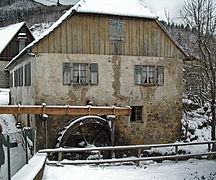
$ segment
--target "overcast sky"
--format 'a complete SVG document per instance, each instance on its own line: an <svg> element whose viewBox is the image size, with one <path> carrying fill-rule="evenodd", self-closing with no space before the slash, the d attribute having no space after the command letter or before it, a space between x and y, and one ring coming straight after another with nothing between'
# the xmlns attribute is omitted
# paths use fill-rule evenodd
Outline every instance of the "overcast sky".
<svg viewBox="0 0 216 180"><path fill-rule="evenodd" d="M167 20L165 16L164 9L168 12L169 12L170 18L174 20L179 22L178 18L180 17L180 13L179 13L181 9L182 9L184 4L184 0L139 0L141 1L151 9L153 13L154 13L159 16L160 19ZM45 2L49 5L54 3L50 3L52 2L57 2L57 0L34 0L36 1L41 2ZM68 4L73 3L79 0L60 0L61 3Z"/></svg>
<svg viewBox="0 0 216 180"><path fill-rule="evenodd" d="M164 8L170 14L170 18L174 20L179 22L180 12L184 5L184 0L140 0L149 7L152 11L154 13L160 17L160 19L166 20L165 14L164 12Z"/></svg>

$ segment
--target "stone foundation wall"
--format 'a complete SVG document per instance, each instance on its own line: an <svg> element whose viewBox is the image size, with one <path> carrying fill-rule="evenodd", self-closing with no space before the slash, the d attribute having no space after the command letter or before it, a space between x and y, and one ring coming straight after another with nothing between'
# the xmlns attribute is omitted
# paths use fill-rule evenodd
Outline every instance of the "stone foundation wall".
<svg viewBox="0 0 216 180"><path fill-rule="evenodd" d="M176 140L180 138L181 128L181 111L182 107L181 103L177 102L172 102L174 103L163 103L153 104L149 106L146 107L146 118L145 118L143 123L128 123L128 122L125 118L121 118L121 119L116 121L117 125L116 123L117 130L121 136L121 138L125 140L127 142L125 143L134 144L149 144L164 143L168 143L175 142Z"/></svg>

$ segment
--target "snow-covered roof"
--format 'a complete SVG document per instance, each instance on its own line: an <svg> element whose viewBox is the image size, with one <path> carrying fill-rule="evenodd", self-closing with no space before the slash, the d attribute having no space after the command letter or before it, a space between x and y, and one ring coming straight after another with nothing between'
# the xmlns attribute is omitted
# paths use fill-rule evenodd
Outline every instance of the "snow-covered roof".
<svg viewBox="0 0 216 180"><path fill-rule="evenodd" d="M10 25L5 27L1 27L0 30L0 39L1 37L0 44L0 54L4 49L6 47L16 34L22 27L25 23L26 22L20 22L22 23L18 23Z"/></svg>
<svg viewBox="0 0 216 180"><path fill-rule="evenodd" d="M138 17L149 18L156 19L157 17L156 15L152 13L149 9L138 0L84 0L84 2L77 10L77 12L90 13L108 14L113 15L127 16Z"/></svg>

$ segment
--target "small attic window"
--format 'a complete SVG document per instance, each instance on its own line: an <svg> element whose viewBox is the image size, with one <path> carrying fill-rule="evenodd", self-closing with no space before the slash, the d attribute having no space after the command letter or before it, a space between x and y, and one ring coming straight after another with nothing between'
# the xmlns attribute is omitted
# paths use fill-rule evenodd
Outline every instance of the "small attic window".
<svg viewBox="0 0 216 180"><path fill-rule="evenodd" d="M110 21L109 28L110 28L110 32L109 34L110 40L118 41L122 41L124 40L125 24L124 22L120 21Z"/></svg>

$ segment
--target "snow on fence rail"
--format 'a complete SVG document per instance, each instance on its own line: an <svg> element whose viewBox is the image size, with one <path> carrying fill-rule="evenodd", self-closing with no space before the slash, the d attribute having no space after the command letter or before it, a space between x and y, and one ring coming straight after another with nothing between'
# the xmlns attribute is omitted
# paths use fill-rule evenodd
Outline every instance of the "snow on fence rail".
<svg viewBox="0 0 216 180"><path fill-rule="evenodd" d="M48 161L48 164L55 164L59 163L64 164L93 164L110 163L125 162L129 162L134 161L139 163L140 161L151 160L156 160L175 159L177 163L178 159L185 158L201 156L207 156L216 155L216 151L211 151L211 146L212 148L215 143L216 145L216 141L208 141L206 142L182 143L164 144L139 145L125 146L111 146L103 147L83 148L64 148L48 149L40 150L39 153L58 153L58 161ZM91 152L93 151L97 151L98 153L98 160L73 160L75 161L63 160L62 162L62 153L67 152ZM129 158L108 159L101 159L101 151L116 151L118 150L137 150L137 157ZM141 157L141 151L145 149L151 148L155 148L158 147L174 147L175 149L175 155L170 155L151 157ZM179 155L178 153L179 147L184 146L193 145L191 146L200 145L205 145L206 143L208 150L208 152L203 153L187 154Z"/></svg>

